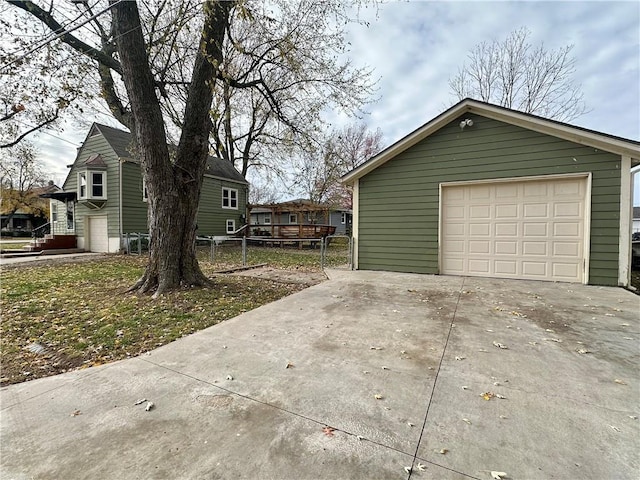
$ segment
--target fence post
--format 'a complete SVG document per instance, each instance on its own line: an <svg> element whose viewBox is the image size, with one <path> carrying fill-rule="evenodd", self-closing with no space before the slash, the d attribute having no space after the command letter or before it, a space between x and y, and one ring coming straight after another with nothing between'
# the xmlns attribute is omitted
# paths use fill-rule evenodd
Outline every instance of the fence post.
<svg viewBox="0 0 640 480"><path fill-rule="evenodd" d="M247 265L247 243L246 236L243 236L242 239L242 265L245 266Z"/></svg>
<svg viewBox="0 0 640 480"><path fill-rule="evenodd" d="M142 256L141 255L142 253L141 240L141 235L142 234L138 233L138 255Z"/></svg>
<svg viewBox="0 0 640 480"><path fill-rule="evenodd" d="M325 256L325 237L322 237L320 243L320 265L322 270L324 270Z"/></svg>
<svg viewBox="0 0 640 480"><path fill-rule="evenodd" d="M129 254L131 253L130 248L130 234L128 233L126 233L126 250L127 254Z"/></svg>
<svg viewBox="0 0 640 480"><path fill-rule="evenodd" d="M215 256L215 242L213 236L211 236L210 238L209 236L210 244L210 261L213 265L214 262Z"/></svg>

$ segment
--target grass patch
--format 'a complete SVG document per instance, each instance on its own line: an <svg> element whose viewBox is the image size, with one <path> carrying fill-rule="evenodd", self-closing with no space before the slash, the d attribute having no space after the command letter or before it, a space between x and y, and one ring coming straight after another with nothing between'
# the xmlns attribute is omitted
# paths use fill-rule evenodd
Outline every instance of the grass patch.
<svg viewBox="0 0 640 480"><path fill-rule="evenodd" d="M10 242L0 242L0 249L3 250L21 250L26 246L32 243L30 242L22 242L18 243Z"/></svg>
<svg viewBox="0 0 640 480"><path fill-rule="evenodd" d="M4 315L0 326L0 360L2 367L2 385L11 384L138 355L179 338L288 295L305 287L246 277L217 276L213 288L183 289L157 299L124 292L142 274L147 258L134 256L114 256L89 262L27 266L2 270L0 277L0 307ZM218 264L202 263L203 270L210 272L218 269Z"/></svg>

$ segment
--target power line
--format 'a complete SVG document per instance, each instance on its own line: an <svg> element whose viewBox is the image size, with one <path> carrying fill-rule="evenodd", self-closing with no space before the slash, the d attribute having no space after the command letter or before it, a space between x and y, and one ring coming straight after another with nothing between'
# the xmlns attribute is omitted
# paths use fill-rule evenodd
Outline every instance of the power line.
<svg viewBox="0 0 640 480"><path fill-rule="evenodd" d="M65 35L74 31L100 16L108 11L119 3L126 0L117 0L116 2L110 5L106 8L95 14L89 17L85 20L79 24L67 30L66 29L51 38L46 40L40 44L33 47L19 57L4 65L3 68L6 68L22 60L35 51L40 49Z"/></svg>

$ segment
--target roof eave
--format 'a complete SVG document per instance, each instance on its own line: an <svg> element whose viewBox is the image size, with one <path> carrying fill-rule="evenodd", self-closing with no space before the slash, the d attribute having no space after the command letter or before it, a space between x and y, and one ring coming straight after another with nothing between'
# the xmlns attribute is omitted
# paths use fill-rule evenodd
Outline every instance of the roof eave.
<svg viewBox="0 0 640 480"><path fill-rule="evenodd" d="M512 110L506 109L470 99L465 99L439 115L352 171L343 176L340 181L345 184L351 184L425 138L429 136L459 116L465 113L472 113L559 138L575 143L592 147L623 156L631 157L633 166L640 163L640 146L609 136Z"/></svg>

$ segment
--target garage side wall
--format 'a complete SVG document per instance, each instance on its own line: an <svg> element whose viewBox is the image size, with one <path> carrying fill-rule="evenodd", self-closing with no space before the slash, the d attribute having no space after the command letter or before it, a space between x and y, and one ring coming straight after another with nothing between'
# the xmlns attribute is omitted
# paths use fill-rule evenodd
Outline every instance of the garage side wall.
<svg viewBox="0 0 640 480"><path fill-rule="evenodd" d="M465 114L451 123L363 177L359 181L359 225L358 266L362 269L438 274L438 240L439 186L440 182L452 182L592 172L590 259L590 284L618 285L618 255L620 178L621 158L613 154L476 115ZM459 121L468 118L473 120L473 126L460 130Z"/></svg>

